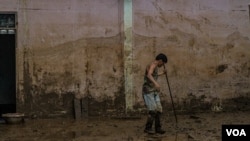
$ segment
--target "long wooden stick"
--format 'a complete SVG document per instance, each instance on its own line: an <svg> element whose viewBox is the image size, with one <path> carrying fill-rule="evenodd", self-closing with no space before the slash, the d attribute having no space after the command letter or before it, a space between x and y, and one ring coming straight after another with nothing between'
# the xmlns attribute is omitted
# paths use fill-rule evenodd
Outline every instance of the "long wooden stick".
<svg viewBox="0 0 250 141"><path fill-rule="evenodd" d="M167 82L170 95L173 109L174 114L176 123L177 125L177 118L176 114L173 100L171 91L170 86L168 79L167 72L165 68L165 64L163 67L164 67L165 74Z"/></svg>

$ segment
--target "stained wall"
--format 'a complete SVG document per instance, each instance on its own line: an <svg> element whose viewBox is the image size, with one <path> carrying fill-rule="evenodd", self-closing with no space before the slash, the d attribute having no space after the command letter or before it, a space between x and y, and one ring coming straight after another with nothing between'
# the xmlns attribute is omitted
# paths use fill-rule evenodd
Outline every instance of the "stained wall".
<svg viewBox="0 0 250 141"><path fill-rule="evenodd" d="M0 11L12 11L17 12L18 21L17 26L17 46L16 50L17 70L16 78L17 82L17 105L18 111L36 115L52 115L59 111L65 111L69 114L73 114L73 99L88 98L89 114L99 116L108 112L125 110L124 76L123 35L123 1L119 0L82 0L42 0L0 0ZM167 66L169 80L174 100L180 110L186 107L199 106L199 104L210 103L206 108L210 108L212 102L225 106L226 100L241 97L249 97L250 55L249 48L250 44L249 35L250 37L249 0L209 0L193 0L189 1L183 0L133 0L133 22L132 77L134 101L135 108L144 108L141 92L141 88L145 66L160 52L166 53L169 59ZM165 103L170 103L169 94L165 77L161 77L160 81L162 88L162 98Z"/></svg>
<svg viewBox="0 0 250 141"><path fill-rule="evenodd" d="M79 99L87 97L97 103L107 100L114 101L120 101L117 105L123 107L124 99L124 95L122 98L123 82L123 44L121 39L120 6L120 2L116 0L105 1L101 0L95 1L90 1L72 0L74 1L62 0L45 1L35 0L14 0L10 1L4 0L0 0L1 11L13 11L17 13L18 20L17 27L17 46L16 50L17 70L17 107L18 111L36 115L52 115L56 112L61 111L73 114L73 98ZM94 105L92 110L95 115L99 113L99 111L108 109L109 105L105 104Z"/></svg>
<svg viewBox="0 0 250 141"><path fill-rule="evenodd" d="M218 1L214 0L193 0L189 1L183 0L169 0L165 1L161 0L153 0L145 1L135 0L134 3L134 53L134 80L137 88L143 83L142 77L145 70L145 66L159 53L164 52L168 57L169 61L167 65L168 76L173 97L179 109L184 109L188 107L194 110L197 107L201 107L202 103L205 108L214 106L227 107L229 101L238 97L242 97L249 98L250 52L249 48L250 42L249 38L250 36L249 0L241 0L237 1L229 0L222 0ZM170 102L169 90L165 77L160 78L162 90L163 99ZM136 97L139 102L141 89L135 89ZM237 103L231 103L231 105L237 105Z"/></svg>

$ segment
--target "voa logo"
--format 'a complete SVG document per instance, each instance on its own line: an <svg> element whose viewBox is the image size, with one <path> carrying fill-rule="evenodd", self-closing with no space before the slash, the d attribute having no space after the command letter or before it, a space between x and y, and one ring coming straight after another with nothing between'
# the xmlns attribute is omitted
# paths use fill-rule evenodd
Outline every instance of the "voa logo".
<svg viewBox="0 0 250 141"><path fill-rule="evenodd" d="M230 135L235 136L246 136L246 133L244 129L239 129L241 130L237 129L226 129L226 132L228 136L232 136Z"/></svg>

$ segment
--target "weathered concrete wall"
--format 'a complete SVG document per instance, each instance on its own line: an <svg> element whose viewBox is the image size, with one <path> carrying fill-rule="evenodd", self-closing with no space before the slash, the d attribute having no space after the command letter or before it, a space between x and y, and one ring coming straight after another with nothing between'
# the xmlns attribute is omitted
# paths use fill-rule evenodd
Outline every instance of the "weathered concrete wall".
<svg viewBox="0 0 250 141"><path fill-rule="evenodd" d="M137 101L142 101L141 96L141 85L143 81L143 76L146 64L150 63L158 53L162 52L167 54L169 59L167 66L168 74L172 92L175 101L181 108L190 107L200 107L200 103L204 103L208 102L212 104L225 104L226 100L241 96L249 98L250 90L250 52L249 48L250 44L250 25L248 4L250 0L240 0L236 1L230 0L193 0L189 1L185 0L150 0L146 1L134 0L134 27L133 25L134 34L134 80L135 87L134 91ZM170 101L168 89L165 77L160 78L164 96L163 100ZM196 101L192 106L191 101Z"/></svg>
<svg viewBox="0 0 250 141"><path fill-rule="evenodd" d="M100 115L108 111L124 111L125 102L124 87L123 36L123 18L122 0L41 0L0 0L0 11L16 11L18 16L17 35L17 105L18 111L30 114L48 115L60 111L66 111L71 114L73 109L73 98L89 98L89 115ZM133 69L133 93L135 101L135 106L144 106L141 95L141 88L145 66L160 52L166 53L170 59L167 65L169 79L174 99L179 109L191 108L191 110L207 102L212 103L227 104L225 100L240 97L249 97L250 55L249 47L250 43L250 25L248 4L250 0L188 0L133 0ZM160 80L163 91L163 100L170 102L166 81L163 76Z"/></svg>
<svg viewBox="0 0 250 141"><path fill-rule="evenodd" d="M30 114L47 115L57 111L66 111L72 115L73 110L72 103L74 98L79 98L88 97L91 99L90 104L95 103L91 105L90 114L98 114L103 108L110 109L114 108L114 103L119 107L124 108L124 104L123 87L123 45L120 33L121 33L120 14L119 8L120 2L116 0L108 0L110 1L98 0L94 1L90 0L85 1L77 0L49 0L45 1L35 0L27 0L5 1L1 0L1 10L8 11L16 11L18 16L17 47L17 104L18 111L26 112ZM113 101L109 104L102 101Z"/></svg>

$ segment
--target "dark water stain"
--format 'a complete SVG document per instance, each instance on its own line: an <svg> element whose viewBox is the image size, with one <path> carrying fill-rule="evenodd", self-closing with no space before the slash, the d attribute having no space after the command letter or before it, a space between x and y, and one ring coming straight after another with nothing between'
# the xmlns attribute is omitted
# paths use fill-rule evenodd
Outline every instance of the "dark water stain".
<svg viewBox="0 0 250 141"><path fill-rule="evenodd" d="M216 74L218 74L224 72L228 67L228 65L227 64L223 64L218 66L217 66L216 70Z"/></svg>
<svg viewBox="0 0 250 141"><path fill-rule="evenodd" d="M230 99L223 100L222 104L223 110L224 111L230 112L235 111L250 111L250 97L248 96L249 97L245 96L242 96L238 97Z"/></svg>

